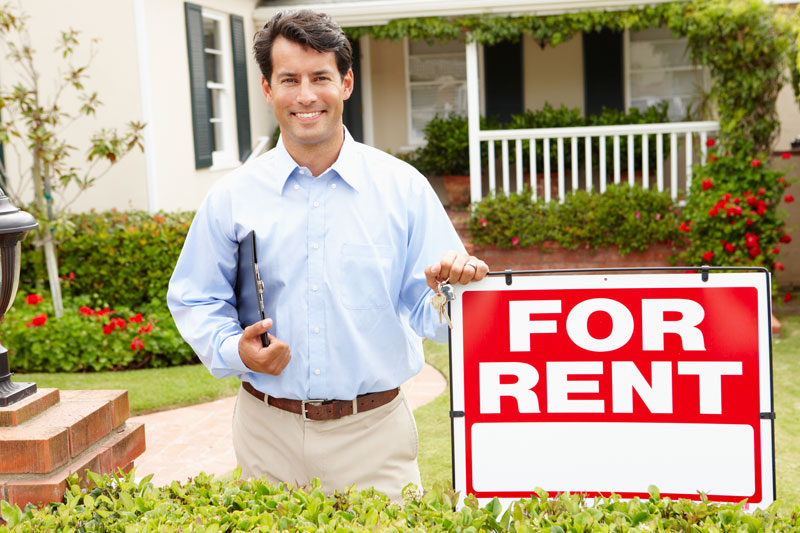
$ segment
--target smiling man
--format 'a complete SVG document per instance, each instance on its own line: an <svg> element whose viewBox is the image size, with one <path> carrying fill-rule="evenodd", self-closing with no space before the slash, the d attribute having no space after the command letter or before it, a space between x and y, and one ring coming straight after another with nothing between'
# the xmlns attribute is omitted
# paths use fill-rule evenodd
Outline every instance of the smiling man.
<svg viewBox="0 0 800 533"><path fill-rule="evenodd" d="M446 341L447 331L429 302L438 280L465 283L482 279L489 270L485 263L467 254L428 181L410 166L381 151L355 142L342 124L343 103L353 93L352 51L344 32L325 15L302 11L278 14L255 35L254 52L262 73L262 90L280 125L281 137L275 148L216 183L198 210L169 285L168 302L178 328L216 378L236 376L242 381L233 419L234 448L244 476L265 476L270 481L307 485L317 476L326 490L373 486L399 501L402 488L409 483L420 484L417 456L418 442L413 416L399 385L419 372L424 362L420 337ZM267 319L241 329L235 291L239 243L255 229ZM263 348L258 335L268 331L271 343Z"/></svg>

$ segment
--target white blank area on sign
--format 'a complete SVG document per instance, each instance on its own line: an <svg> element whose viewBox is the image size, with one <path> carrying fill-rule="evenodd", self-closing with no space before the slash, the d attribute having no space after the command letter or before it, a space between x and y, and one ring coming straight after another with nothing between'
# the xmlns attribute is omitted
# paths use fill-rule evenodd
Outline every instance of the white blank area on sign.
<svg viewBox="0 0 800 533"><path fill-rule="evenodd" d="M755 491L755 449L753 428L747 425L720 424L616 423L477 423L472 426L472 463L473 489L478 492L532 492L537 486L551 492L646 492L649 485L656 485L662 493L694 494L699 490L711 495L750 497Z"/></svg>

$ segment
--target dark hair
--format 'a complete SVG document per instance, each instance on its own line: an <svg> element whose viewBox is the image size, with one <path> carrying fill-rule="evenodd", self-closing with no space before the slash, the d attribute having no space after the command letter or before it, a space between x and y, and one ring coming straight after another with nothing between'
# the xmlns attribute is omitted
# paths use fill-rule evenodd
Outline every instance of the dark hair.
<svg viewBox="0 0 800 533"><path fill-rule="evenodd" d="M319 52L334 52L339 73L343 78L352 67L352 46L343 31L328 15L307 10L279 12L260 30L254 36L253 52L262 74L269 84L273 68L271 53L274 41L279 37L283 37L302 46L311 48Z"/></svg>

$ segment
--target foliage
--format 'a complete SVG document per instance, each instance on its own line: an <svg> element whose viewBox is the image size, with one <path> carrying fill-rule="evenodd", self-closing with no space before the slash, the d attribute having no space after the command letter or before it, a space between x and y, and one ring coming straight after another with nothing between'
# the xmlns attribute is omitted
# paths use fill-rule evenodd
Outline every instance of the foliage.
<svg viewBox="0 0 800 533"><path fill-rule="evenodd" d="M118 370L133 368L173 366L193 361L195 357L190 347L184 343L175 327L165 303L153 300L149 310L142 312L125 307L92 309L87 298L65 299L65 314L55 319L51 299L35 294L20 294L13 307L0 324L0 339L8 349L16 371L64 372Z"/></svg>
<svg viewBox="0 0 800 533"><path fill-rule="evenodd" d="M202 473L183 486L174 481L169 487L157 488L146 478L136 484L132 474L99 475L89 472L89 488L81 488L77 474L69 478L64 502L38 508L31 506L23 510L2 501L2 517L8 523L0 531L43 531L68 530L91 531L123 530L170 531L352 531L548 531L552 532L577 531L677 530L685 531L790 531L800 526L800 509L781 516L774 508L745 512L743 503L727 504L662 498L657 488L650 486L650 498L624 501L617 496L596 498L590 505L582 496L567 493L551 496L539 488L530 498L513 501L505 510L496 498L481 508L474 496L467 497L459 510L454 509L458 496L452 489L441 485L421 495L407 489L402 505L390 502L386 496L372 489L358 490L354 488L326 496L317 479L308 487L276 486L258 479L241 480L238 473L230 480L221 481Z"/></svg>
<svg viewBox="0 0 800 533"><path fill-rule="evenodd" d="M783 218L777 209L789 184L781 172L767 168L761 159L750 151L742 151L730 154L724 153L716 146L711 147L707 165L696 167L687 204L681 216L681 228L689 238L690 244L679 256L687 264L730 265L760 265L772 270L783 270L783 265L777 261L781 243L790 242L791 238L785 231ZM788 194L786 200L794 200Z"/></svg>
<svg viewBox="0 0 800 533"><path fill-rule="evenodd" d="M427 123L423 131L427 143L417 151L412 163L423 173L429 172L438 175L464 175L469 174L469 148L468 121L466 117L458 114L451 114L446 117L441 117L437 115Z"/></svg>
<svg viewBox="0 0 800 533"><path fill-rule="evenodd" d="M565 248L573 249L583 245L595 248L617 246L621 254L644 250L655 242L673 242L681 238L677 222L677 207L666 192L661 193L637 186L621 185L610 185L604 193L598 194L579 191L567 195L563 204L532 201L531 192L526 190L523 194L499 195L486 198L476 205L469 222L473 242L480 245L494 245L500 248L507 248L540 245L547 242L555 242Z"/></svg>
<svg viewBox="0 0 800 533"><path fill-rule="evenodd" d="M144 211L119 212L113 210L100 213L93 212L69 215L68 220L75 232L61 241L58 247L60 271L74 274L70 283L63 288L65 296L88 295L90 305L105 307L111 305L138 308L149 305L152 299L163 301L171 274L180 252L193 217L193 212L158 213L154 215ZM45 266L40 255L33 253L31 241L23 241L21 289L34 292L45 275Z"/></svg>

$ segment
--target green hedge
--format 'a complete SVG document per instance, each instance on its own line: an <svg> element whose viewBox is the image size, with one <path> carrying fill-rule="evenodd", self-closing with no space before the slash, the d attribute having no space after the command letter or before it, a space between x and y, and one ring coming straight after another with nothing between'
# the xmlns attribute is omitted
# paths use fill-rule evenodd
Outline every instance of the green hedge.
<svg viewBox="0 0 800 533"><path fill-rule="evenodd" d="M617 246L621 254L644 250L654 243L680 241L682 233L678 229L677 207L667 192L660 192L627 185L609 185L604 194L589 193L583 190L566 195L564 203L534 201L529 190L522 194L500 195L485 198L475 207L469 222L473 243L480 245L494 245L501 248L532 246L548 242L556 242L565 248L573 249L583 245L595 248Z"/></svg>
<svg viewBox="0 0 800 533"><path fill-rule="evenodd" d="M83 490L73 474L63 502L39 508L31 506L23 510L0 501L6 527L0 526L0 531L192 531L201 532L236 531L385 531L534 532L688 531L699 532L735 531L793 531L800 527L800 508L783 517L773 509L745 512L742 504L721 504L661 498L656 487L650 487L650 498L624 501L615 496L595 499L590 505L579 495L562 494L552 497L540 490L531 498L518 500L504 510L497 499L481 508L472 496L460 510L453 510L458 496L449 488L437 487L421 496L406 493L403 505L391 503L386 496L373 490L352 490L325 496L316 479L309 488L277 487L260 480L219 481L202 473L183 486L174 481L169 487L155 488L147 478L138 483L133 483L133 476L100 476L89 473L93 488Z"/></svg>
<svg viewBox="0 0 800 533"><path fill-rule="evenodd" d="M69 221L74 227L74 234L57 245L59 273L66 278L73 278L70 284L62 288L63 296L89 296L91 305L104 307L111 306L125 306L139 310L155 299L160 301L165 298L167 286L193 217L193 212L160 213L153 215L144 211L112 212L73 214ZM33 239L23 240L22 267L20 291L41 292L48 285L43 254L33 246Z"/></svg>

